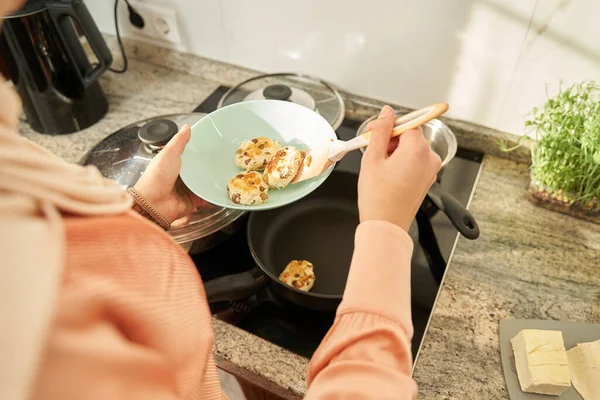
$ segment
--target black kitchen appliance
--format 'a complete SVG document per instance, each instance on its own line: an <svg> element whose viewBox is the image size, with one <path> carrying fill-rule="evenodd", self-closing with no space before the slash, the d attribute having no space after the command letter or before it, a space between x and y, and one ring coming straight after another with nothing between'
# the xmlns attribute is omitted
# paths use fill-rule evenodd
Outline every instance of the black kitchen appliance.
<svg viewBox="0 0 600 400"><path fill-rule="evenodd" d="M108 68L112 62L112 54L82 0L28 0L22 9L5 19L0 37L0 55L8 72L8 78L12 81L22 100L25 113L29 124L37 132L49 134L63 134L75 132L87 128L101 119L108 111L108 103L99 84L98 79ZM84 35L96 59L91 62L81 44L79 32Z"/></svg>
<svg viewBox="0 0 600 400"><path fill-rule="evenodd" d="M211 304L211 310L215 316L288 350L306 357L311 357L333 322L335 312L314 310L301 307L277 293L272 285L266 285L258 293L244 300ZM413 361L416 357L438 292L440 282L457 238L457 230L443 213L439 213L435 205L426 199L417 216L419 243L415 248L412 260L411 273L412 315L414 330L412 345ZM227 275L256 270L256 265L248 245L246 229L242 228L227 241L220 245L192 257L205 283ZM464 206L469 202L481 164L482 154L459 148L455 157L444 169L440 184ZM357 151L348 154L336 165L336 171L357 174L360 168L361 153ZM337 136L344 141L355 137L361 122L345 118L336 130ZM206 113L214 111L229 87L220 87L194 111Z"/></svg>

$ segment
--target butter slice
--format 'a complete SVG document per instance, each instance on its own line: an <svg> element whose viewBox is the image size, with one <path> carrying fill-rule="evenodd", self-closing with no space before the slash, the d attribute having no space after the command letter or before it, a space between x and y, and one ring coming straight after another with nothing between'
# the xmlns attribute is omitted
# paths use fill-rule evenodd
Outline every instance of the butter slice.
<svg viewBox="0 0 600 400"><path fill-rule="evenodd" d="M524 392L551 395L559 395L571 386L571 381L567 356L561 331L538 330L526 329L518 333L511 341L515 358L517 373L522 391Z"/></svg>
<svg viewBox="0 0 600 400"><path fill-rule="evenodd" d="M573 385L583 398L585 400L596 400L600 399L600 340L592 342L581 343L569 350L567 354Z"/></svg>

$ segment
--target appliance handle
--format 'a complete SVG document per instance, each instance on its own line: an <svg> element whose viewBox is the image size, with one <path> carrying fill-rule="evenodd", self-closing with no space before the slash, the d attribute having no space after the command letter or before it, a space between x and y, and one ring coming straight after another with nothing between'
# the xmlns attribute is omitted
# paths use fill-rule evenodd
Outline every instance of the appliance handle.
<svg viewBox="0 0 600 400"><path fill-rule="evenodd" d="M74 53L78 51L83 52L82 46L77 35L73 31L72 27L64 24L65 18L70 17L77 22L95 55L98 60L98 64L85 71L81 71L80 68L76 68L78 74L82 84L86 87L95 82L109 67L113 60L111 52L103 38L88 10L84 3L80 0L74 0L70 2L48 2L46 6L66 47L66 50L73 63L77 66L76 58Z"/></svg>

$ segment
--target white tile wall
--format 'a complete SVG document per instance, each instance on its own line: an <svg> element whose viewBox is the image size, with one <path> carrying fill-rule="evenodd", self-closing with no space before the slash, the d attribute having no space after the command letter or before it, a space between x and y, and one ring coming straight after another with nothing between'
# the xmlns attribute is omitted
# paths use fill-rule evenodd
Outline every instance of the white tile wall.
<svg viewBox="0 0 600 400"><path fill-rule="evenodd" d="M569 85L590 77L600 81L600 24L594 21L600 14L600 2L596 0L539 0L532 21L532 26L525 39L521 56L514 70L514 77L509 85L507 95L497 121L492 123L511 131L517 131L522 128L528 113L534 105L543 103L546 98L546 85L551 96L557 93L559 83L562 79L564 85Z"/></svg>
<svg viewBox="0 0 600 400"><path fill-rule="evenodd" d="M561 79L568 83L588 78L600 78L600 27L595 16L600 16L600 1L593 0L326 0L283 1L279 0L140 0L151 4L168 5L177 10L183 33L185 50L200 55L268 72L294 71L312 74L332 82L347 91L416 108L431 102L446 101L450 104L450 116L521 134L524 120L533 106L543 102L547 82L553 89ZM87 4L101 29L113 33L112 0L87 0Z"/></svg>

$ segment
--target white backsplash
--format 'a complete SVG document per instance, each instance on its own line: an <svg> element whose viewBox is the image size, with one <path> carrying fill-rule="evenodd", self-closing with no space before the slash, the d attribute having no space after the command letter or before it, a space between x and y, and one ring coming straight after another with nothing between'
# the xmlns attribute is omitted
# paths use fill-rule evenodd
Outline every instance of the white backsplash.
<svg viewBox="0 0 600 400"><path fill-rule="evenodd" d="M449 116L518 134L523 134L523 123L532 107L544 102L546 84L554 94L559 81L569 84L588 78L600 80L600 27L596 17L600 15L600 0L372 0L368 1L316 0L289 1L273 0L141 0L150 4L169 5L177 11L184 43L181 49L195 54L267 72L303 72L330 81L346 91L411 107L444 101L450 104ZM87 0L87 4L101 30L114 34L111 0Z"/></svg>

